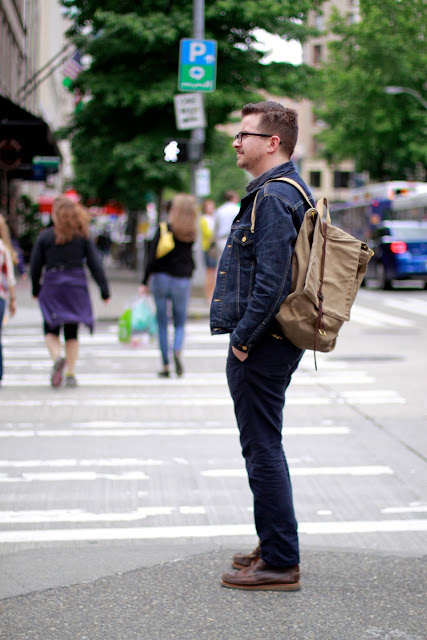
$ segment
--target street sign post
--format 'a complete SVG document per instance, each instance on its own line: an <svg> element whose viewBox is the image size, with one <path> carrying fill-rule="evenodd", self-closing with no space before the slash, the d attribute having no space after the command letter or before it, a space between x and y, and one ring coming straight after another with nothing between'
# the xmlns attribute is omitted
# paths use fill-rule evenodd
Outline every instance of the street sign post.
<svg viewBox="0 0 427 640"><path fill-rule="evenodd" d="M216 87L216 74L217 42L214 40L192 39L181 39L180 44L179 75L178 80L178 89L183 92L213 92Z"/></svg>
<svg viewBox="0 0 427 640"><path fill-rule="evenodd" d="M206 126L204 107L204 99L202 93L194 93L192 94L179 94L174 96L174 101L176 124L178 130L187 130Z"/></svg>

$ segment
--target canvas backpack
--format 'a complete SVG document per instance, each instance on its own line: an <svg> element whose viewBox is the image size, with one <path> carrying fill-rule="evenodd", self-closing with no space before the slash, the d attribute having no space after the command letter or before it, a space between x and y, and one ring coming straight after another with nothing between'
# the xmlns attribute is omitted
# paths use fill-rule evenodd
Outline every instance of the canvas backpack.
<svg viewBox="0 0 427 640"><path fill-rule="evenodd" d="M313 207L303 188L294 180L287 178L276 178L267 182L280 181L289 183L300 191L309 205L298 234L292 258L292 282L290 290L282 304L276 318L284 335L298 348L324 352L328 352L334 349L338 333L344 322L350 320L350 311L367 269L367 265L373 254L367 245L331 223L327 199L323 198L318 201L317 208ZM252 208L251 231L255 231L256 197Z"/></svg>

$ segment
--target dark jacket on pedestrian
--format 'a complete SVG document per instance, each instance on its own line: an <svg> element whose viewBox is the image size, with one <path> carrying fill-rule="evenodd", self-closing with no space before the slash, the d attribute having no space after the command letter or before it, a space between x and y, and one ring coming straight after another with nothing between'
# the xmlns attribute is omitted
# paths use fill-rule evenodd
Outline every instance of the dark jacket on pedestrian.
<svg viewBox="0 0 427 640"><path fill-rule="evenodd" d="M247 354L272 325L276 330L275 317L291 286L291 259L299 229L308 206L302 195L295 187L283 182L265 183L275 177L288 177L298 182L310 197L310 191L296 171L292 161L277 166L254 179L247 187L247 195L242 199L240 211L233 222L227 242L219 263L217 281L211 304L211 334L231 333L230 344ZM254 200L258 191L254 234L251 230L251 213Z"/></svg>
<svg viewBox="0 0 427 640"><path fill-rule="evenodd" d="M146 256L146 265L142 284L147 285L149 278L152 273L165 273L172 276L180 278L190 278L193 272L195 266L192 251L193 242L184 242L179 240L174 236L175 248L160 259L156 259L156 250L160 235L160 228L159 226L152 240L148 241ZM172 226L168 224L168 230L173 232Z"/></svg>
<svg viewBox="0 0 427 640"><path fill-rule="evenodd" d="M44 320L51 327L56 327L63 324L85 323L93 332L94 321L84 266L87 265L100 289L102 299L107 300L110 296L108 284L99 254L92 240L76 235L71 241L64 244L55 244L55 228L51 227L43 231L38 238L32 252L31 259L31 271L33 295L38 298ZM45 269L42 279L43 266Z"/></svg>
<svg viewBox="0 0 427 640"><path fill-rule="evenodd" d="M70 242L63 244L56 244L53 225L41 232L35 243L31 256L31 271L33 296L37 297L40 291L42 270L44 266L46 271L54 269L62 271L72 269L83 268L86 264L100 289L102 299L106 301L110 296L108 284L99 254L92 240L76 235Z"/></svg>

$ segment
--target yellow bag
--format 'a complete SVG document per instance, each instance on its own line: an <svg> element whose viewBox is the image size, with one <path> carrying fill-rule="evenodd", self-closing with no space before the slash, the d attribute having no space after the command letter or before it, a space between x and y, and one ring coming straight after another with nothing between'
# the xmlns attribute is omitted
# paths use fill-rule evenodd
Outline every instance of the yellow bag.
<svg viewBox="0 0 427 640"><path fill-rule="evenodd" d="M160 235L156 250L156 259L160 259L172 251L175 247L175 243L173 233L169 231L166 222L160 222Z"/></svg>

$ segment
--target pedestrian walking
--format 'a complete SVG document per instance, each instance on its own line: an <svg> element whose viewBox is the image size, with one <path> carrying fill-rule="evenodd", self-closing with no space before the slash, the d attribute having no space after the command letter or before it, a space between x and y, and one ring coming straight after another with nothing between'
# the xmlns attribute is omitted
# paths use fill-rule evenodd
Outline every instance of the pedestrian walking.
<svg viewBox="0 0 427 640"><path fill-rule="evenodd" d="M159 226L153 238L148 244L146 268L142 283L138 293L143 294L148 291L148 283L155 299L158 328L158 336L163 368L157 375L166 379L170 375L169 360L168 330L169 318L168 302L171 302L174 329L173 356L176 374L180 377L184 371L182 361L182 351L189 298L191 287L191 277L195 266L192 253L192 247L197 235L197 203L194 196L180 192L173 199L169 212L168 221L163 227Z"/></svg>
<svg viewBox="0 0 427 640"><path fill-rule="evenodd" d="M233 146L237 154L237 166L254 176L242 201L240 211L232 226L219 266L216 285L211 306L211 334L231 333L226 369L228 384L233 401L243 455L245 459L249 482L254 498L254 517L260 545L252 552L235 554L232 565L241 571L225 573L222 578L222 585L231 588L255 590L299 590L299 548L289 472L282 444L282 415L286 390L304 352L287 341L274 318L291 286L291 258L299 229L307 206L302 196L296 188L284 182L267 182L273 178L286 176L296 181L311 195L290 159L296 144L298 132L297 112L274 102L269 101L244 105L240 132L235 137ZM255 225L251 226L251 211L257 194Z"/></svg>
<svg viewBox="0 0 427 640"><path fill-rule="evenodd" d="M94 326L94 321L86 276L84 267L87 266L99 287L102 299L108 304L110 296L109 287L99 254L89 235L89 219L83 207L68 198L60 196L53 203L52 217L53 225L42 231L36 241L31 256L31 272L33 297L38 298L43 317L46 344L52 359L51 386L56 387L61 386L65 369L65 386L72 388L77 386L75 371L79 351L78 332L80 323L84 323L92 333ZM65 344L65 357L62 356L62 347L60 339L61 327L63 332Z"/></svg>
<svg viewBox="0 0 427 640"><path fill-rule="evenodd" d="M15 288L16 282L14 272L13 250L10 238L9 230L4 216L0 214L0 387L3 376L2 333L2 328L7 302L9 302L9 313L11 317L16 313L16 297Z"/></svg>
<svg viewBox="0 0 427 640"><path fill-rule="evenodd" d="M229 235L230 229L233 222L240 209L239 202L239 196L234 190L227 190L224 194L224 198L225 202L217 208L214 214L215 220L215 234L216 244L220 255L221 255L225 247L227 239Z"/></svg>
<svg viewBox="0 0 427 640"><path fill-rule="evenodd" d="M203 201L202 212L200 219L200 225L202 248L206 270L204 291L206 301L210 304L215 284L218 259L218 250L215 235L215 220L214 216L215 206L215 201L211 199L207 199Z"/></svg>

